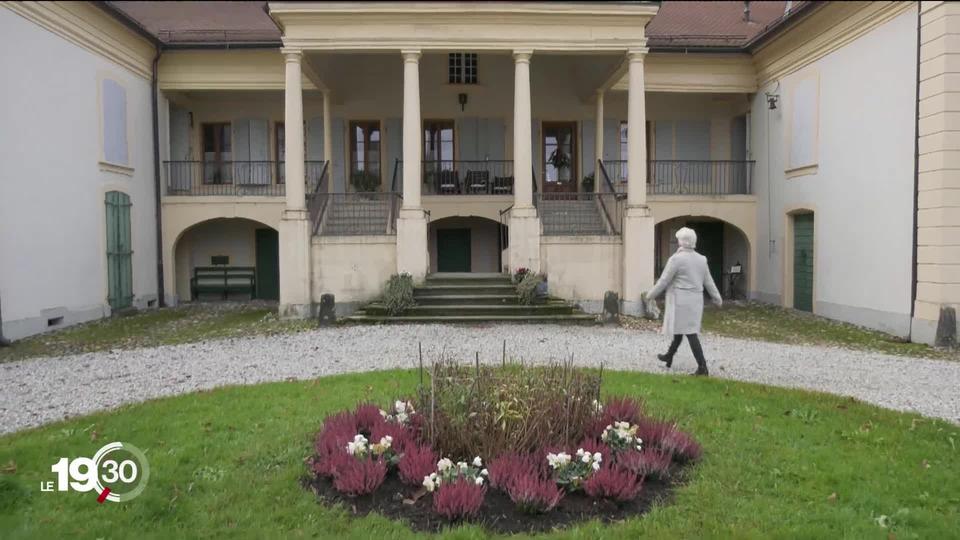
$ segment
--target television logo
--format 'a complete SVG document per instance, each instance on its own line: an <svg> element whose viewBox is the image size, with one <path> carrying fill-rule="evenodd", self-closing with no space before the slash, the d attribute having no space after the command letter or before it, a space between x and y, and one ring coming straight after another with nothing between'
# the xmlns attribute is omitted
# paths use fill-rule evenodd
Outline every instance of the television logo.
<svg viewBox="0 0 960 540"><path fill-rule="evenodd" d="M81 457L72 459L62 457L51 467L51 471L57 474L57 480L41 482L41 492L61 492L74 491L83 493L93 491L97 493L97 502L102 503L106 501L125 502L133 499L142 493L146 486L150 473L149 464L144 453L138 448L128 443L112 442L99 449L92 458Z"/></svg>

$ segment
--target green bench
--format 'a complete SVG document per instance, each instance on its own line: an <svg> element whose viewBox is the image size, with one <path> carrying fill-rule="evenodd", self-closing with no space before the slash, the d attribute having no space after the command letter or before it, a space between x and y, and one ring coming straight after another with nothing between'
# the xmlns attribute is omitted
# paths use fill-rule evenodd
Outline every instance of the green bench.
<svg viewBox="0 0 960 540"><path fill-rule="evenodd" d="M254 267L203 266L194 268L194 274L190 282L192 298L196 300L203 293L216 293L221 295L225 301L230 293L247 293L252 300L255 294L255 279L256 271Z"/></svg>

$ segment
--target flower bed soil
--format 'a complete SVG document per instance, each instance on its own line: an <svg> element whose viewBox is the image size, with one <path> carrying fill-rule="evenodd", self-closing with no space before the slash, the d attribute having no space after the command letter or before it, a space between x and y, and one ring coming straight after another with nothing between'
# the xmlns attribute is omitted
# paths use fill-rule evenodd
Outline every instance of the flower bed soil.
<svg viewBox="0 0 960 540"><path fill-rule="evenodd" d="M620 503L588 497L581 491L566 494L553 510L540 514L521 512L504 492L492 488L488 489L478 517L469 521L498 534L533 533L544 532L595 519L605 522L617 522L644 514L658 501L669 501L673 489L680 483L676 479L682 467L673 465L669 481L645 480L638 496L631 501ZM346 497L337 492L329 478L317 477L305 479L306 486L317 494L322 503L332 506L340 504L351 514L358 516L376 513L392 519L405 521L415 531L436 532L451 526L450 522L436 514L432 508L432 495L421 488L415 489L402 483L395 472L390 472L383 484L373 493L352 498Z"/></svg>

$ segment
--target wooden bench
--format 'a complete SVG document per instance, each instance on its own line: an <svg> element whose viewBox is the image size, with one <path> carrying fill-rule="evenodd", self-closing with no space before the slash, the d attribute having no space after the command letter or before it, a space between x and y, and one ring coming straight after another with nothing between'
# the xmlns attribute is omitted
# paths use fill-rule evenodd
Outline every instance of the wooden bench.
<svg viewBox="0 0 960 540"><path fill-rule="evenodd" d="M251 300L255 293L255 279L256 271L254 267L204 266L194 268L194 274L190 282L192 298L198 300L200 293L219 293L225 301L231 292L248 293Z"/></svg>

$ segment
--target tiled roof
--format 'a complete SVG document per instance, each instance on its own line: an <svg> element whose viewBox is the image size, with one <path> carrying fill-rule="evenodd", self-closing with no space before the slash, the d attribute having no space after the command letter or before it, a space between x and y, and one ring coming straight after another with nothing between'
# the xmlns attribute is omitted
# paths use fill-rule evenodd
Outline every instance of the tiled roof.
<svg viewBox="0 0 960 540"><path fill-rule="evenodd" d="M184 1L176 2L116 1L104 3L123 13L164 44L171 45L248 44L281 45L281 32L266 11L266 1ZM647 26L648 46L654 49L683 48L740 48L769 28L776 26L802 6L812 2L758 1L750 2L750 18L745 20L744 1L663 1L658 13Z"/></svg>

